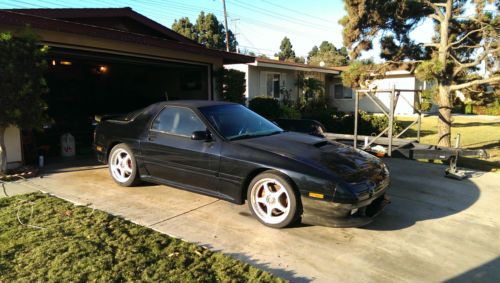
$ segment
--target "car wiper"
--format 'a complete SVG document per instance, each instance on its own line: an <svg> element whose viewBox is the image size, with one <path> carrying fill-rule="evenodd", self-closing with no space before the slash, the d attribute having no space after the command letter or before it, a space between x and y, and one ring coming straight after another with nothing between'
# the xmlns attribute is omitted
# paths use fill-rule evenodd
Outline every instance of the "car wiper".
<svg viewBox="0 0 500 283"><path fill-rule="evenodd" d="M244 139L255 137L256 137L260 135L255 135L246 134L238 136L228 139L231 141L239 140Z"/></svg>
<svg viewBox="0 0 500 283"><path fill-rule="evenodd" d="M282 133L285 131L276 131L272 132L265 135L268 136Z"/></svg>
<svg viewBox="0 0 500 283"><path fill-rule="evenodd" d="M229 139L231 141L244 139L251 138L267 136L278 134L284 132L282 131L274 131L274 132L262 134L246 134L234 137Z"/></svg>

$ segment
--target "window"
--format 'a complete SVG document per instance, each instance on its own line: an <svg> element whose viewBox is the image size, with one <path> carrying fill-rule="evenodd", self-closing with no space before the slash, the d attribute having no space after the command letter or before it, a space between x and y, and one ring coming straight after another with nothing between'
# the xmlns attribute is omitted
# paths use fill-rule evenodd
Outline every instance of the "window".
<svg viewBox="0 0 500 283"><path fill-rule="evenodd" d="M276 98L280 98L280 83L281 79L279 73L268 73L267 76L267 96L270 96Z"/></svg>
<svg viewBox="0 0 500 283"><path fill-rule="evenodd" d="M199 109L205 117L220 134L227 139L232 140L278 134L284 131L268 120L262 117L256 113L241 105L237 104L231 104L229 105L222 105L203 107Z"/></svg>
<svg viewBox="0 0 500 283"><path fill-rule="evenodd" d="M334 87L334 95L335 99L352 99L353 96L351 88L345 87L341 84L335 84Z"/></svg>
<svg viewBox="0 0 500 283"><path fill-rule="evenodd" d="M167 107L161 111L161 112L154 121L151 129L155 131L165 132L166 133L190 137L194 131L202 131L206 130L206 126L204 124L193 111L187 108L179 107Z"/></svg>

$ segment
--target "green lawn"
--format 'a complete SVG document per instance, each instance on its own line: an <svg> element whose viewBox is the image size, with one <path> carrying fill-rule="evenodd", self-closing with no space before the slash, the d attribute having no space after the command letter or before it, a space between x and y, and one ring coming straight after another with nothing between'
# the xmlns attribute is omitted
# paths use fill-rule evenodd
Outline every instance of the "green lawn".
<svg viewBox="0 0 500 283"><path fill-rule="evenodd" d="M69 282L97 281L104 282L141 281L170 282L283 282L280 278L222 254L205 249L194 244L170 237L103 212L86 207L76 206L60 199L38 193L0 199L0 282L20 281L25 282L44 282L48 281ZM17 217L18 211L20 220L31 225L42 227L42 229L20 225ZM31 207L34 213L30 219Z"/></svg>
<svg viewBox="0 0 500 283"><path fill-rule="evenodd" d="M454 146L457 133L461 134L461 147L465 148L476 149L483 148L487 150L490 155L489 159L485 160L469 158L461 158L459 165L460 166L487 171L500 171L500 116L494 119L486 118L479 116L471 115L469 116L457 116L453 117L452 130L452 143ZM437 144L437 116L423 117L421 131L421 143L430 144ZM413 118L407 117L397 117L397 120L404 125L409 125ZM416 126L404 134L406 138L416 138Z"/></svg>

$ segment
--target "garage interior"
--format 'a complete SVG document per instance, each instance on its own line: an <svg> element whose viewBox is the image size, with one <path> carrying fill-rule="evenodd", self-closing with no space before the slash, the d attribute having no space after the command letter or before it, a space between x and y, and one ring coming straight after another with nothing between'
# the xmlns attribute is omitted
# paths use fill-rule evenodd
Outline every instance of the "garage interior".
<svg viewBox="0 0 500 283"><path fill-rule="evenodd" d="M51 120L41 131L32 131L23 133L25 163L36 163L38 155L44 155L46 162L55 162L61 157L61 136L67 132L75 137L76 157L93 156L92 146L93 134L95 124L94 115L127 113L159 101L183 99L212 99L210 80L212 66L207 64L160 60L57 48L51 48L47 58L47 68L46 79L49 92L43 96L48 106L47 112Z"/></svg>

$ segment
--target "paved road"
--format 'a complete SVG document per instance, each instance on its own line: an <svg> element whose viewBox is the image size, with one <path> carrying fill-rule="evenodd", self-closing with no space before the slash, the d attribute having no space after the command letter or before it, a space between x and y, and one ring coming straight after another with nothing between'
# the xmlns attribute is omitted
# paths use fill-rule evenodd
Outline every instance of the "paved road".
<svg viewBox="0 0 500 283"><path fill-rule="evenodd" d="M126 218L155 230L218 250L296 282L315 281L319 282L416 281L463 281L500 282L500 174L471 172L472 178L463 182L442 178L444 170L442 166L398 159L386 160L392 172L392 184L390 192L393 201L374 223L364 228L340 229L304 225L288 229L278 230L265 227L250 216L247 206L234 205L217 199L167 187L153 185L134 188L122 188L113 183L105 168L87 170L83 168L62 173L54 173L42 178L32 179L30 183L7 186L7 193L15 193L17 186L28 186L32 189L42 189L64 199L94 207Z"/></svg>

